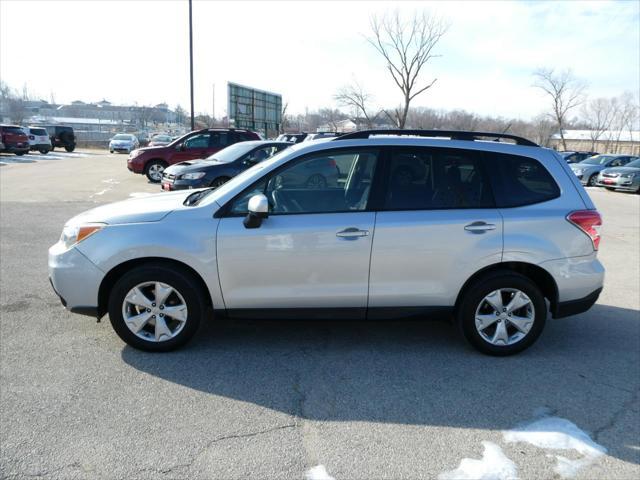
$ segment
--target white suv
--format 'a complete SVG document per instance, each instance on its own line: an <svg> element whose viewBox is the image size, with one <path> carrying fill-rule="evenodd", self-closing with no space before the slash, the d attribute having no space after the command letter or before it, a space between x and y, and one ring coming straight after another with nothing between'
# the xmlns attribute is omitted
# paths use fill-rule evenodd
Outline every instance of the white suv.
<svg viewBox="0 0 640 480"><path fill-rule="evenodd" d="M47 154L52 148L50 137L45 128L41 127L36 127L32 126L30 127L22 127L29 140L29 146L31 151L37 150L42 154Z"/></svg>
<svg viewBox="0 0 640 480"><path fill-rule="evenodd" d="M554 152L510 135L436 131L367 131L345 135L329 141L300 143L249 169L218 188L156 195L98 207L73 218L65 225L60 241L49 250L49 269L52 286L70 311L100 317L107 313L116 332L127 343L143 350L166 351L184 344L194 334L210 307L216 316L236 318L296 318L365 319L440 316L451 318L472 345L490 355L514 354L532 345L544 328L548 310L556 318L583 312L594 304L603 286L604 270L597 257L601 219L588 195L565 161ZM516 142L481 141L482 137Z"/></svg>

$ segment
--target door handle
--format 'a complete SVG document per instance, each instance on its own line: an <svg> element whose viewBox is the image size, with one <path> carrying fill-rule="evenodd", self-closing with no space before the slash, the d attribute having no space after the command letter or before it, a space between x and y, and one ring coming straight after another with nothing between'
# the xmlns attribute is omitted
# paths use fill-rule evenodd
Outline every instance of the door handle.
<svg viewBox="0 0 640 480"><path fill-rule="evenodd" d="M472 223L465 226L464 229L467 231L474 233L483 233L486 231L495 230L497 225L487 223L483 221L477 221Z"/></svg>
<svg viewBox="0 0 640 480"><path fill-rule="evenodd" d="M361 230L355 227L351 227L340 231L336 233L336 236L342 238L349 238L364 237L369 235L369 230Z"/></svg>

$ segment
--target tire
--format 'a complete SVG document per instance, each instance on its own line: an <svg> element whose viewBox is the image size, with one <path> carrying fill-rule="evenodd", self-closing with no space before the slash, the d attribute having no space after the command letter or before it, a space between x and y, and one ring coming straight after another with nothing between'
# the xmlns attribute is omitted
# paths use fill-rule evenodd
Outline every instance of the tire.
<svg viewBox="0 0 640 480"><path fill-rule="evenodd" d="M19 156L23 156L23 155L28 152L15 152L15 155Z"/></svg>
<svg viewBox="0 0 640 480"><path fill-rule="evenodd" d="M52 142L52 145L50 151L54 151L55 147L55 146Z"/></svg>
<svg viewBox="0 0 640 480"><path fill-rule="evenodd" d="M110 150L110 153L112 154L115 152L112 150Z"/></svg>
<svg viewBox="0 0 640 480"><path fill-rule="evenodd" d="M39 152L44 155L48 154L49 150L45 149L40 149Z"/></svg>
<svg viewBox="0 0 640 480"><path fill-rule="evenodd" d="M158 160L151 160L146 164L145 169L145 173L150 182L155 183L159 183L162 178L162 174L167 165L164 161Z"/></svg>
<svg viewBox="0 0 640 480"><path fill-rule="evenodd" d="M594 174L590 176L587 183L587 186L592 186L590 187L596 186L596 180L597 174Z"/></svg>
<svg viewBox="0 0 640 480"><path fill-rule="evenodd" d="M64 147L67 152L73 152L75 149L75 145L70 145L72 146L66 146Z"/></svg>
<svg viewBox="0 0 640 480"><path fill-rule="evenodd" d="M214 188L218 188L219 187L231 179L228 177L218 177L211 182L210 187Z"/></svg>
<svg viewBox="0 0 640 480"><path fill-rule="evenodd" d="M465 339L480 352L495 356L505 356L519 353L532 345L543 331L547 314L547 305L539 288L529 278L515 272L507 271L500 271L483 276L466 289L459 303L456 315L458 325ZM513 315L509 314L502 308L499 316L486 298L493 296L492 303L500 307L507 307L511 298L516 292L523 306L512 311ZM480 322L487 321L487 327L481 328L482 323L475 322L478 314ZM526 333L516 327L515 318L519 319L518 323ZM506 342L500 339L495 340L497 336L506 337ZM499 303L495 293L501 292ZM505 335L498 335L501 331Z"/></svg>
<svg viewBox="0 0 640 480"><path fill-rule="evenodd" d="M615 191L615 188L610 187L606 187L605 186L606 190L611 191Z"/></svg>
<svg viewBox="0 0 640 480"><path fill-rule="evenodd" d="M191 339L196 332L205 313L204 295L198 282L193 276L182 270L162 265L149 265L135 268L124 275L116 282L110 293L108 307L110 321L117 335L131 347L141 350L155 352L165 352L179 348ZM157 297L154 285L159 283L165 294L169 286L172 290L165 298L166 305L157 305L154 301ZM141 320L138 325L139 331L135 334L132 319L137 317ZM168 314L163 315L172 308L177 313L175 318ZM132 290L137 287L139 295L132 295ZM163 317L163 324L155 323ZM125 314L130 320L129 325L125 320ZM130 300L137 302L135 306ZM184 320L178 319L181 315Z"/></svg>

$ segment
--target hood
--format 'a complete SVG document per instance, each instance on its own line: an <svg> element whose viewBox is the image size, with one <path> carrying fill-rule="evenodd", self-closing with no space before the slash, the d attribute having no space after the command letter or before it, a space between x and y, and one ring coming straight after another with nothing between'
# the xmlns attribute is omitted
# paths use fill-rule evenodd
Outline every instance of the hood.
<svg viewBox="0 0 640 480"><path fill-rule="evenodd" d="M196 159L178 163L171 166L164 170L169 174L182 174L187 172L208 170L210 168L214 168L220 166L228 166L229 163L215 161L203 159Z"/></svg>
<svg viewBox="0 0 640 480"><path fill-rule="evenodd" d="M619 167L613 167L607 168L602 171L602 173L617 173L621 174L628 173L640 173L640 168L632 167L621 166Z"/></svg>
<svg viewBox="0 0 640 480"><path fill-rule="evenodd" d="M135 198L105 205L84 212L68 221L66 225L72 225L84 223L103 223L112 225L117 224L152 222L160 221L167 215L173 211L180 208L190 208L182 206L186 197L196 190L188 190L169 193L153 194L145 197Z"/></svg>
<svg viewBox="0 0 640 480"><path fill-rule="evenodd" d="M603 165L597 165L589 164L577 163L573 163L569 165L572 170L577 170L575 169L582 170L601 169L606 167Z"/></svg>
<svg viewBox="0 0 640 480"><path fill-rule="evenodd" d="M168 144L167 145L157 146L149 146L137 149L139 150L137 151L145 152L149 152L149 151L153 152L154 151L159 152L164 150L167 148Z"/></svg>

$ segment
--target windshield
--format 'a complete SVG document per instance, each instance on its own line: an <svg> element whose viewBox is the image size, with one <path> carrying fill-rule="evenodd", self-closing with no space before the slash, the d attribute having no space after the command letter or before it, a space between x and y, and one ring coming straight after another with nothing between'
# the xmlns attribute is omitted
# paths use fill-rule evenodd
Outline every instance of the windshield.
<svg viewBox="0 0 640 480"><path fill-rule="evenodd" d="M133 139L131 137L130 135L122 134L118 134L113 137L113 140L125 140L129 141Z"/></svg>
<svg viewBox="0 0 640 480"><path fill-rule="evenodd" d="M631 162L626 165L625 166L625 167L640 168L640 158Z"/></svg>
<svg viewBox="0 0 640 480"><path fill-rule="evenodd" d="M604 165L616 157L610 156L599 155L597 156L591 157L587 159L580 162L581 164L594 165Z"/></svg>
<svg viewBox="0 0 640 480"><path fill-rule="evenodd" d="M251 177L261 170L271 166L274 163L279 161L283 156L288 155L295 151L290 148L284 149L268 159L253 166L236 176L219 187L215 189L207 190L204 195L198 198L197 204L198 203L212 192L215 191L218 195L222 196L234 190L237 186L242 184L246 179Z"/></svg>
<svg viewBox="0 0 640 480"><path fill-rule="evenodd" d="M253 142L240 142L229 146L217 152L206 158L206 160L212 161L213 160L223 163L228 163L232 162L236 160L250 151L256 147L256 144Z"/></svg>

